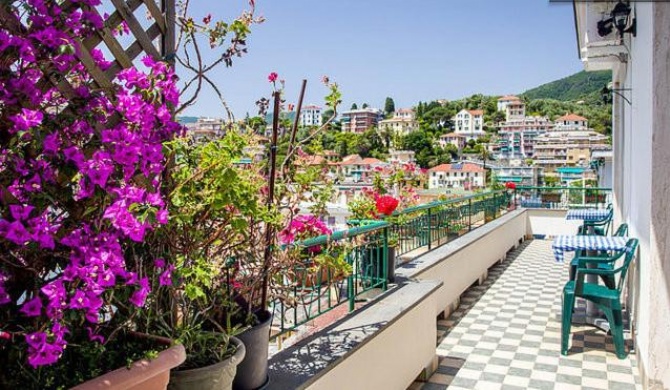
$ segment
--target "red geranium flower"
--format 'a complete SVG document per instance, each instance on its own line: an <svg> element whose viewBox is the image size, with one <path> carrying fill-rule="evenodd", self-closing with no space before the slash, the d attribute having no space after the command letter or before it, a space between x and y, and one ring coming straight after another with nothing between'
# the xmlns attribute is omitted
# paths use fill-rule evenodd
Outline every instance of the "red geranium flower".
<svg viewBox="0 0 670 390"><path fill-rule="evenodd" d="M268 77L269 82L275 83L274 82L278 79L278 74L275 72L271 72Z"/></svg>
<svg viewBox="0 0 670 390"><path fill-rule="evenodd" d="M512 190L515 190L516 188L516 184L512 182L508 182L505 184L505 188Z"/></svg>
<svg viewBox="0 0 670 390"><path fill-rule="evenodd" d="M388 195L384 195L377 198L376 203L376 208L378 213L381 214L388 215L387 216L392 214L398 206L399 200L393 197Z"/></svg>

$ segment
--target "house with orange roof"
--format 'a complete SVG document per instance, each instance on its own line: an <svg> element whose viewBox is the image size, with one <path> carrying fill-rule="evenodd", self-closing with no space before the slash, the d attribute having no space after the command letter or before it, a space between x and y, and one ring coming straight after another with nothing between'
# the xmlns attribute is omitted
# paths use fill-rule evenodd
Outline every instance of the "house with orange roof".
<svg viewBox="0 0 670 390"><path fill-rule="evenodd" d="M466 137L466 141L473 139L478 139L486 134L483 129L483 110L473 110L461 109L452 119L454 126L455 133Z"/></svg>
<svg viewBox="0 0 670 390"><path fill-rule="evenodd" d="M573 113L565 113L567 114L557 118L554 122L554 131L573 131L588 130L588 119Z"/></svg>
<svg viewBox="0 0 670 390"><path fill-rule="evenodd" d="M485 186L486 170L482 167L476 164L470 163L455 163L451 164L442 164L428 170L428 181L429 189L450 188L458 188L471 189Z"/></svg>
<svg viewBox="0 0 670 390"><path fill-rule="evenodd" d="M375 158L367 157L369 158L363 158L356 154L347 156L339 163L334 163L337 167L337 172L339 176L343 177L344 182L355 183L366 182L371 180L375 169L376 168L385 166L387 163Z"/></svg>
<svg viewBox="0 0 670 390"><path fill-rule="evenodd" d="M441 148L446 148L447 144L451 144L455 146L460 150L464 148L466 144L466 137L463 135L455 133L448 133L440 136L437 143Z"/></svg>
<svg viewBox="0 0 670 390"><path fill-rule="evenodd" d="M511 103L517 103L522 101L519 97L512 95L505 95L497 100L497 110L502 112L506 112L507 106Z"/></svg>

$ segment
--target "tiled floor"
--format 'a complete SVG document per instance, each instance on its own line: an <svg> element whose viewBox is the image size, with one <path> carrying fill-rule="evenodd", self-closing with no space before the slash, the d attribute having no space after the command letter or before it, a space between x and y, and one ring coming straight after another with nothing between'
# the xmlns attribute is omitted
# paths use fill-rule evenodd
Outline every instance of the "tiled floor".
<svg viewBox="0 0 670 390"><path fill-rule="evenodd" d="M413 390L458 389L641 389L633 351L625 360L618 360L613 352L612 338L601 331L589 326L573 326L571 333L571 349L567 357L560 355L560 326L561 292L568 275L568 263L555 263L551 249L551 241L533 240L525 243L510 254L505 262L492 268L486 281L481 285L470 288L462 297L460 306L449 318L438 322L438 342L437 351L440 361L437 372L425 383L416 382L409 388ZM583 314L584 306L579 300L576 315ZM629 349L631 344L626 334Z"/></svg>

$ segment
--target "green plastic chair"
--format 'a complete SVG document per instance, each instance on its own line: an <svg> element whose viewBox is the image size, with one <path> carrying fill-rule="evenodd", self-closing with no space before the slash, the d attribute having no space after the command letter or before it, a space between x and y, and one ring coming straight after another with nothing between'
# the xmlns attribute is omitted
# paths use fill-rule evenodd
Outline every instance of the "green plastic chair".
<svg viewBox="0 0 670 390"><path fill-rule="evenodd" d="M593 234L603 236L609 234L610 227L613 217L613 210L610 203L608 207L609 213L604 219L596 221L584 221L583 225L580 226L578 230L578 235L588 235L589 228L592 227L593 229Z"/></svg>
<svg viewBox="0 0 670 390"><path fill-rule="evenodd" d="M586 257L584 251L578 250L570 265L569 280L575 280L576 272L580 258ZM626 237L628 234L628 225L624 223L619 226L613 236L618 237ZM597 264L597 268L607 270L612 270L615 262L602 262ZM611 288L614 288L615 282L613 278L605 275L601 275L601 278L606 285ZM611 258L614 254L607 251L602 251L593 257L605 259Z"/></svg>
<svg viewBox="0 0 670 390"><path fill-rule="evenodd" d="M561 353L567 356L573 309L576 297L580 297L593 302L604 312L608 320L613 338L616 354L619 359L624 359L626 355L623 336L623 324L621 298L621 293L629 266L635 256L638 243L638 239L629 239L625 250L612 257L605 258L593 257L583 257L579 259L576 280L567 282L563 290L562 324L561 341ZM618 274L618 282L614 288L597 284L584 282L584 277L589 274L610 277L614 279ZM586 268L588 263L602 263L613 262L625 254L625 260L621 267L609 270L596 268Z"/></svg>

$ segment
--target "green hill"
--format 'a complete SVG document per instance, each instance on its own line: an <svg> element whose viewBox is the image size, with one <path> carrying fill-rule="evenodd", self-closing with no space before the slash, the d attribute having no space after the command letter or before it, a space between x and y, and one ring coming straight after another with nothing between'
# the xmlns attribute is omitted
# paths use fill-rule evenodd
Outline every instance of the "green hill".
<svg viewBox="0 0 670 390"><path fill-rule="evenodd" d="M531 89L521 94L530 100L541 99L550 99L562 101L584 101L588 103L594 103L600 100L600 92L604 86L612 80L612 76L611 71L604 71L590 72L582 71L572 75Z"/></svg>

